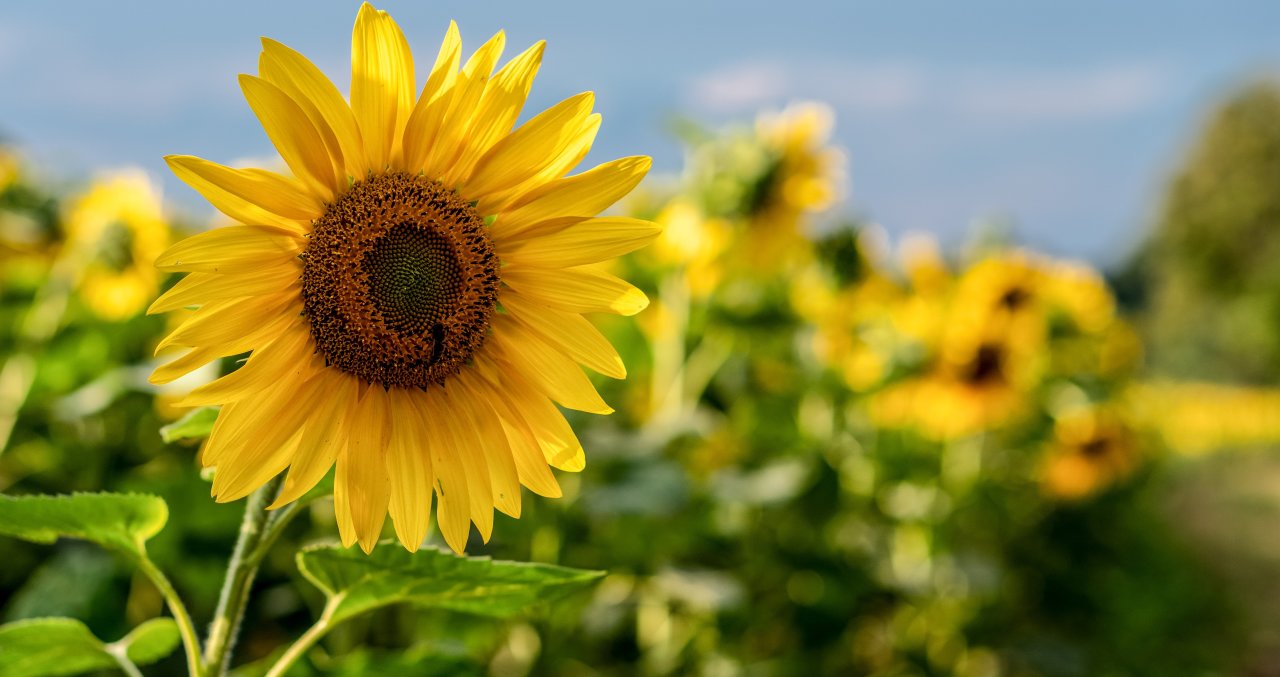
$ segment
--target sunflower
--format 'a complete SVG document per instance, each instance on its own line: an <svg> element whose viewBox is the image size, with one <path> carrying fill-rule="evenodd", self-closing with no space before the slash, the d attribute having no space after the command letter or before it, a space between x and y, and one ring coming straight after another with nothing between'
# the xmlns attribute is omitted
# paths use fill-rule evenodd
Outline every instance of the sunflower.
<svg viewBox="0 0 1280 677"><path fill-rule="evenodd" d="M434 500L439 528L454 551L464 550L472 522L487 542L493 529L493 509L518 518L521 486L551 498L562 493L549 467L576 472L584 466L583 448L557 406L599 414L611 413L579 365L617 379L626 376L620 357L583 313L637 314L648 302L643 292L599 268L600 263L645 245L660 232L650 221L595 217L635 187L651 167L648 157L622 158L570 176L591 146L600 123L591 92L573 96L514 128L544 52L540 41L493 72L506 40L500 31L463 63L458 28L452 23L419 95L408 42L389 15L364 4L353 31L350 101L310 61L278 42L264 38L258 76L239 76L245 96L290 171L287 176L258 169L234 169L186 155L166 158L176 174L239 223L183 240L158 259L160 269L190 274L153 304L153 313L199 304L200 309L160 344L192 349L154 372L153 381L167 382L213 359L252 352L238 370L190 393L183 405L223 407L202 454L202 464L216 468L212 491L219 502L239 499L288 468L274 508L300 498L334 466L334 507L342 543L372 550L389 513L401 544L414 551L427 535Z"/></svg>
<svg viewBox="0 0 1280 677"><path fill-rule="evenodd" d="M66 243L61 257L79 271L78 294L86 307L101 318L113 321L126 319L140 312L157 291L159 275L151 263L169 245L169 227L163 216L159 194L146 175L138 171L122 171L97 179L85 193L73 199L66 221Z"/></svg>
<svg viewBox="0 0 1280 677"><path fill-rule="evenodd" d="M756 122L756 132L768 159L762 173L747 192L748 231L741 240L740 257L755 270L776 271L785 266L804 262L809 257L811 245L804 231L804 218L828 209L838 198L843 177L843 157L840 151L829 145L835 116L828 106L810 101L794 105L778 113L763 115Z"/></svg>
<svg viewBox="0 0 1280 677"><path fill-rule="evenodd" d="M1104 406L1091 406L1058 418L1054 427L1054 440L1044 462L1043 483L1047 493L1064 499L1077 499L1091 495L1129 476L1136 468L1140 459L1134 433L1118 412Z"/></svg>

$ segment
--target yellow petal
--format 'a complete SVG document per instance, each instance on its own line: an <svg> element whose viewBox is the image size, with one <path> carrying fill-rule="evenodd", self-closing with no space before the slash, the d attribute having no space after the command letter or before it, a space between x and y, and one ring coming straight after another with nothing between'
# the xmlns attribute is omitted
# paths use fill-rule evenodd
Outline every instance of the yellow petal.
<svg viewBox="0 0 1280 677"><path fill-rule="evenodd" d="M238 222L251 225L270 226L301 236L308 232L308 226L298 220L279 215L232 193L194 172L189 163L172 161L183 156L169 156L165 159L176 176L198 192L217 209Z"/></svg>
<svg viewBox="0 0 1280 677"><path fill-rule="evenodd" d="M389 509L397 536L406 549L415 552L426 538L429 529L433 491L431 462L428 448L437 441L429 438L411 399L419 394L396 388L389 393L391 400L391 436L387 453L388 469L391 485Z"/></svg>
<svg viewBox="0 0 1280 677"><path fill-rule="evenodd" d="M510 61L489 80L472 118L465 147L457 162L446 175L446 185L453 185L464 181L470 174L477 160L497 142L510 133L524 105L540 65L546 42L540 41Z"/></svg>
<svg viewBox="0 0 1280 677"><path fill-rule="evenodd" d="M604 375L619 379L626 378L626 370L621 358L605 336L590 322L578 314L554 309L525 298L513 289L502 293L501 302L511 317L535 333L549 344L575 361Z"/></svg>
<svg viewBox="0 0 1280 677"><path fill-rule="evenodd" d="M265 266L256 271L232 274L204 273L190 273L159 297L147 310L147 314L156 314L230 298L258 296L290 291L300 293L297 287L300 283L300 266Z"/></svg>
<svg viewBox="0 0 1280 677"><path fill-rule="evenodd" d="M461 49L461 40L456 22L451 22L430 75L406 124L403 139L405 169L412 174L423 170L432 144L436 139L451 101L450 93L457 78Z"/></svg>
<svg viewBox="0 0 1280 677"><path fill-rule="evenodd" d="M476 109L496 63L505 45L505 34L501 30L473 54L463 67L449 95L450 106L424 166L425 173L429 176L442 177L453 168L464 148Z"/></svg>
<svg viewBox="0 0 1280 677"><path fill-rule="evenodd" d="M293 173L323 202L332 202L336 189L345 186L345 176L341 180L335 175L332 161L321 135L301 108L280 88L260 78L242 74L239 79L245 97L273 144Z"/></svg>
<svg viewBox="0 0 1280 677"><path fill-rule="evenodd" d="M164 272L181 272L185 271L217 273L252 272L270 265L293 267L300 273L302 268L297 262L297 256L305 245L305 240L276 229L259 226L228 226L204 232L185 239L171 246L155 260L155 267Z"/></svg>
<svg viewBox="0 0 1280 677"><path fill-rule="evenodd" d="M316 388L325 394L309 414L299 443L299 450L294 457L279 495L269 509L277 509L299 499L316 485L332 467L340 450L345 448L348 435L348 415L357 396L356 379L332 370L323 370L315 377Z"/></svg>
<svg viewBox="0 0 1280 677"><path fill-rule="evenodd" d="M512 188L536 175L565 151L582 132L583 125L594 103L594 93L587 92L568 98L531 119L513 133L495 143L477 163L470 177L461 190L466 195L483 202L483 196Z"/></svg>
<svg viewBox="0 0 1280 677"><path fill-rule="evenodd" d="M413 106L416 85L413 60L407 41L395 21L384 11L376 10L366 2L361 7L353 30L351 56L352 71L351 90L351 106L361 131L369 168L376 172L383 170L392 160L392 155Z"/></svg>
<svg viewBox="0 0 1280 677"><path fill-rule="evenodd" d="M305 421L322 395L315 386L318 371L298 375L297 379L277 382L271 390L264 391L248 406L225 407L219 416L219 426L210 436L202 460L217 467L212 493L221 502L236 500L248 494L282 471L293 460Z"/></svg>
<svg viewBox="0 0 1280 677"><path fill-rule="evenodd" d="M336 144L330 147L330 154L342 163L336 167L339 176L364 177L367 170L363 143L358 125L349 105L333 82L310 61L297 52L274 40L262 38L263 56L260 60L261 77L278 86L300 104L324 137L326 144Z"/></svg>
<svg viewBox="0 0 1280 677"><path fill-rule="evenodd" d="M214 360L226 356L216 349L196 348L175 359L156 368L148 378L148 382L157 385L167 384L180 378Z"/></svg>
<svg viewBox="0 0 1280 677"><path fill-rule="evenodd" d="M209 304L197 311L157 345L157 353L171 346L198 347L215 347L221 344L242 341L246 335L257 333L269 324L278 328L301 311L301 305L298 299L291 294L278 294L273 296L264 296L241 299L230 299Z"/></svg>
<svg viewBox="0 0 1280 677"><path fill-rule="evenodd" d="M480 355L476 360L477 365L486 375L469 382L480 395L482 400L490 405L498 416L511 451L520 483L538 495L551 498L562 497L562 491L550 469L531 428L517 409L511 405L509 388L495 384L500 377L499 372L494 370L492 360Z"/></svg>
<svg viewBox="0 0 1280 677"><path fill-rule="evenodd" d="M445 428L449 430L455 443L454 449L463 469L468 491L470 519L475 523L483 541L487 543L492 533L493 525L493 508L492 489L485 456L480 449L480 439L477 433L478 424L472 411L462 403L452 390L447 388L442 391L443 410L439 416Z"/></svg>
<svg viewBox="0 0 1280 677"><path fill-rule="evenodd" d="M296 180L261 169L236 169L191 156L171 155L165 158L166 162L179 177L189 174L237 198L292 221L309 221L317 218L323 214L324 206L314 195L308 193Z"/></svg>
<svg viewBox="0 0 1280 677"><path fill-rule="evenodd" d="M502 270L502 281L526 297L549 306L576 313L604 312L630 316L638 313L648 305L648 300L644 293L632 285L610 274L588 267L578 267L561 270L555 270L510 266Z"/></svg>
<svg viewBox="0 0 1280 677"><path fill-rule="evenodd" d="M352 412L353 422L349 430L347 448L339 453L335 478L335 506L341 533L344 523L354 532L342 534L343 545L349 545L353 536L367 554L376 544L387 514L390 490L386 461L386 442L388 438L389 425L387 394L381 388L368 388Z"/></svg>
<svg viewBox="0 0 1280 677"><path fill-rule="evenodd" d="M511 264L557 268L563 268L599 262L626 254L650 243L662 232L662 227L650 221L626 217L605 217L586 220L550 234L530 237L516 237L498 241L498 254L503 261Z"/></svg>
<svg viewBox="0 0 1280 677"><path fill-rule="evenodd" d="M507 315L496 315L493 319L493 333L488 340L494 343L495 353L510 369L524 374L535 387L565 407L591 413L610 414L614 411L605 403L577 364L548 344L537 334Z"/></svg>
<svg viewBox="0 0 1280 677"><path fill-rule="evenodd" d="M552 151L547 163L536 172L507 189L478 196L477 209L483 214L496 214L502 211L511 203L539 187L562 177L581 163L591 148L601 123L601 117L598 113L587 116L577 130L566 134L564 145Z"/></svg>
<svg viewBox="0 0 1280 677"><path fill-rule="evenodd" d="M501 419L486 399L486 395L476 387L475 382L480 378L474 370L465 370L457 375L454 386L458 391L459 400L474 414L475 429L480 438L479 450L484 454L488 470L494 505L497 509L514 518L519 518L521 511L521 500L518 474L508 439L503 430Z"/></svg>
<svg viewBox="0 0 1280 677"><path fill-rule="evenodd" d="M219 405L251 397L258 393L270 390L272 384L284 382L295 382L305 371L310 370L313 353L310 343L310 333L306 324L299 319L280 333L278 337L254 350L246 362L236 370L212 382L196 388L177 404L186 407Z"/></svg>
<svg viewBox="0 0 1280 677"><path fill-rule="evenodd" d="M536 226L541 222L568 217L589 218L595 216L634 189L644 177L652 165L649 157L628 157L600 165L583 173L553 181L536 188L514 202L511 209L499 215L493 226L494 239L500 240Z"/></svg>
<svg viewBox="0 0 1280 677"><path fill-rule="evenodd" d="M518 414L528 425L542 452L546 462L557 469L573 472L581 471L585 466L585 455L582 447L568 423L558 409L521 374L509 371L502 376L510 384L507 389L509 401Z"/></svg>
<svg viewBox="0 0 1280 677"><path fill-rule="evenodd" d="M430 443L428 447L434 479L433 485L437 498L439 527L449 547L460 554L465 550L471 526L469 488L460 456L461 451L450 427L445 425L446 411L441 399L441 390L431 390L423 397L413 399Z"/></svg>

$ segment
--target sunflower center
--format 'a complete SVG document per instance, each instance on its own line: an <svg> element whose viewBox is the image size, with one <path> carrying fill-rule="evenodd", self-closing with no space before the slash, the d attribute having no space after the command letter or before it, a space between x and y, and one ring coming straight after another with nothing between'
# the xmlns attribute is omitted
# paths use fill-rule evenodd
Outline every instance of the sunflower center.
<svg viewBox="0 0 1280 677"><path fill-rule="evenodd" d="M302 295L312 334L327 364L384 387L428 387L457 373L484 341L497 300L498 262L484 222L471 205L438 182L404 173L390 173L358 182L316 221L303 257Z"/></svg>

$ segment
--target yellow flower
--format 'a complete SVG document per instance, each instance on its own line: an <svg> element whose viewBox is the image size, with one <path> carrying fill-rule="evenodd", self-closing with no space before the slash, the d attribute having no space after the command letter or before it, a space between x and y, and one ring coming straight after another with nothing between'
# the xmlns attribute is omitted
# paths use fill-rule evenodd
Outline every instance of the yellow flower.
<svg viewBox="0 0 1280 677"><path fill-rule="evenodd" d="M1046 491L1059 498L1076 499L1091 495L1130 475L1136 469L1140 457L1134 434L1116 411L1102 406L1091 406L1071 412L1057 420L1054 427L1054 440L1045 458L1043 469L1043 481Z"/></svg>
<svg viewBox="0 0 1280 677"><path fill-rule="evenodd" d="M21 176L21 171L22 167L20 158L17 152L8 147L0 146L0 193L4 193L6 190L17 182Z"/></svg>
<svg viewBox="0 0 1280 677"><path fill-rule="evenodd" d="M719 258L726 247L730 236L729 226L724 220L705 216L698 208L688 201L678 199L673 201L658 214L656 220L664 228L661 235L650 250L652 255L664 264L681 266L686 274L691 294L696 297L705 297L713 291L722 278L722 268Z"/></svg>
<svg viewBox="0 0 1280 677"><path fill-rule="evenodd" d="M830 108L821 104L809 102L794 105L779 113L761 116L757 121L756 132L771 160L749 195L747 232L739 239L739 251L731 254L734 264L747 266L749 271L769 273L803 262L811 254L811 245L804 232L804 218L828 209L839 195L843 178L841 153L829 145L834 116Z"/></svg>
<svg viewBox="0 0 1280 677"><path fill-rule="evenodd" d="M637 185L651 166L648 158L630 156L566 177L585 156L600 124L590 92L576 95L514 128L541 60L544 43L538 42L493 73L506 39L501 31L463 62L457 24L451 25L419 96L408 42L388 14L363 5L353 31L350 103L310 61L275 41L264 39L259 77L240 76L243 92L292 174L233 169L185 155L167 158L176 174L241 224L200 234L169 249L157 262L161 270L191 273L151 307L155 313L201 303L200 310L159 345L189 346L192 351L157 370L152 380L166 382L212 359L253 350L239 370L191 393L183 404L223 406L201 461L217 469L212 492L221 502L237 499L289 468L276 507L299 498L336 464L334 499L340 538L371 551L389 512L399 541L413 551L428 533L433 497L440 530L453 550L464 549L472 522L486 541L493 530L493 509L519 517L521 484L541 496L560 496L561 490L548 466L575 472L585 465L582 447L556 405L593 413L611 413L578 364L617 379L626 375L618 354L582 313L635 314L648 303L639 289L601 270L597 264L643 246L659 234L656 224L631 218L594 218Z"/></svg>
<svg viewBox="0 0 1280 677"><path fill-rule="evenodd" d="M151 264L169 243L169 227L163 216L159 194L144 173L137 171L123 171L99 179L82 195L72 200L66 223L66 246L61 256L80 271L78 294L88 308L102 318L114 321L125 319L141 311L156 292L160 276Z"/></svg>

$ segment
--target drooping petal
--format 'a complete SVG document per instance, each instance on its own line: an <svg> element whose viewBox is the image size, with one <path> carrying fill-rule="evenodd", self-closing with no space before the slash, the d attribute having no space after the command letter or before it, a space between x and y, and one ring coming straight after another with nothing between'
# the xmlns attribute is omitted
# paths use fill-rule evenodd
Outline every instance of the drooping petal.
<svg viewBox="0 0 1280 677"><path fill-rule="evenodd" d="M299 499L319 482L334 464L340 450L346 446L350 422L347 413L351 411L358 392L355 379L336 371L326 370L317 375L314 387L325 395L308 415L299 443L300 453L295 454L279 494L269 509L277 509Z"/></svg>
<svg viewBox="0 0 1280 677"><path fill-rule="evenodd" d="M339 452L335 477L335 509L344 546L349 546L353 539L359 542L361 549L368 553L375 546L386 518L390 493L390 485L386 462L386 444L389 428L387 393L378 388L369 388L359 400L350 414L357 423L349 429L347 448Z"/></svg>
<svg viewBox="0 0 1280 677"><path fill-rule="evenodd" d="M309 350L310 333L305 323L295 322L284 330L275 338L261 347L254 350L246 362L236 370L212 382L196 388L178 402L178 406L190 407L215 405L242 400L263 392L269 392L275 384L294 379L304 370L309 368Z"/></svg>
<svg viewBox="0 0 1280 677"><path fill-rule="evenodd" d="M433 390L424 397L415 398L414 403L422 420L431 459L431 466L434 478L433 487L436 494L438 522L441 532L450 548L459 553L463 552L468 540L471 520L469 490L460 455L463 451L449 428L443 424L448 414L440 399L438 390Z"/></svg>
<svg viewBox="0 0 1280 677"><path fill-rule="evenodd" d="M479 450L485 455L495 508L514 518L518 518L521 513L520 485L516 465L508 439L503 429L501 419L487 400L484 392L476 387L476 382L480 377L470 370L459 374L454 387L459 391L459 400L474 414L475 429L480 438Z"/></svg>
<svg viewBox="0 0 1280 677"><path fill-rule="evenodd" d="M426 538L429 529L433 494L431 461L428 446L437 442L429 439L421 418L412 401L418 394L398 389L389 392L391 400L391 437L387 449L388 470L391 483L389 510L397 536L402 544L411 551L416 551Z"/></svg>
<svg viewBox="0 0 1280 677"><path fill-rule="evenodd" d="M286 217L264 208L225 189L192 170L190 163L182 160L185 156L166 156L166 161L176 176L203 196L217 209L231 218L243 224L269 226L301 236L307 232L307 226L297 219Z"/></svg>
<svg viewBox="0 0 1280 677"><path fill-rule="evenodd" d="M479 448L480 440L477 433L473 414L461 404L451 389L445 387L440 394L444 409L440 418L443 425L448 430L456 445L455 450L463 470L468 491L470 520L474 522L484 542L488 541L492 533L493 523L493 506L492 489L485 456Z"/></svg>

